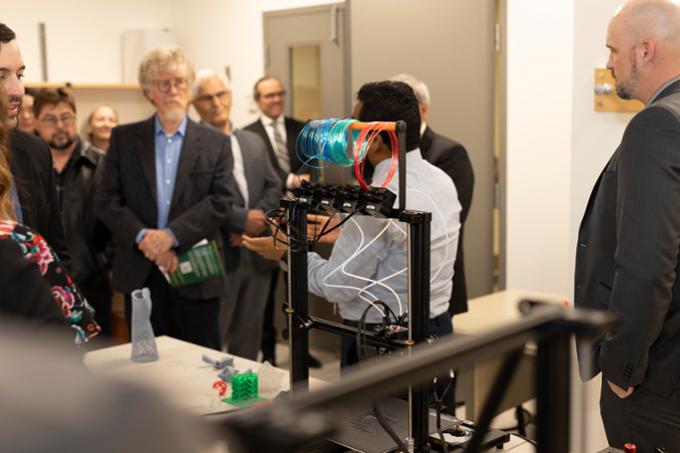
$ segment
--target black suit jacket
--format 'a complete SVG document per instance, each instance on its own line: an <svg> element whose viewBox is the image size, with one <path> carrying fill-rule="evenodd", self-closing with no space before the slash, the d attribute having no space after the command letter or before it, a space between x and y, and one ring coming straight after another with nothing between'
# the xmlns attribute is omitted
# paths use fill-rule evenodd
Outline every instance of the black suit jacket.
<svg viewBox="0 0 680 453"><path fill-rule="evenodd" d="M56 189L56 185L51 154L48 145L37 136L15 129L10 132L10 166L15 182L23 216L23 223L40 233L64 263L67 269L70 269L70 259L59 211Z"/></svg>
<svg viewBox="0 0 680 453"><path fill-rule="evenodd" d="M143 286L154 264L146 259L135 243L136 237L141 228L157 228L157 207L155 161L154 117L144 121L117 127L113 130L109 149L101 165L101 180L95 199L98 216L112 232L114 244L113 271L113 288L127 294ZM221 248L219 229L228 213L233 195L233 161L229 140L225 135L213 129L188 120L168 220L167 228L171 229L179 243L177 253L184 253L197 242L203 239L215 240ZM199 299L218 297L222 288L222 279L212 279L205 282L183 287L178 290L185 298Z"/></svg>
<svg viewBox="0 0 680 453"><path fill-rule="evenodd" d="M281 182L269 159L265 143L257 134L243 130L235 130L233 133L238 141L241 150L248 189L248 207L244 206L243 200L239 196L239 203L235 203L226 218L223 228L225 233L233 232L241 234L243 231L249 209L260 209L266 213L278 207L281 194ZM226 237L224 253L226 272L233 272L239 264L241 253L246 253L250 255L254 264L262 270L270 270L278 268L278 263L265 259L258 254L243 248L231 247Z"/></svg>
<svg viewBox="0 0 680 453"><path fill-rule="evenodd" d="M668 396L680 381L680 288L677 284L680 247L680 82L676 82L664 90L651 105L636 115L627 126L620 144L596 182L580 226L577 248L575 276L575 306L613 311L620 317L621 323L618 329L595 343L590 354L583 354L585 345L579 348L582 378L589 379L602 370L603 376L623 388L641 385L653 392Z"/></svg>
<svg viewBox="0 0 680 453"><path fill-rule="evenodd" d="M284 122L286 133L286 143L288 150L289 160L292 173L299 173L302 166L302 162L297 155L296 148L297 137L303 128L305 123L299 121L288 117L284 117ZM273 167L276 171L283 185L285 185L288 174L281 169L275 154L273 146L262 122L259 119L243 128L246 130L254 133L260 136L266 145L270 161ZM309 173L310 167L306 167L301 173Z"/></svg>
<svg viewBox="0 0 680 453"><path fill-rule="evenodd" d="M461 225L458 246L454 268L453 285L449 309L451 315L468 311L467 298L467 292L465 276L463 242L464 225L471 205L474 185L474 175L470 159L466 150L463 145L435 132L428 126L421 137L420 148L423 158L446 172L454 182L462 208L460 219Z"/></svg>

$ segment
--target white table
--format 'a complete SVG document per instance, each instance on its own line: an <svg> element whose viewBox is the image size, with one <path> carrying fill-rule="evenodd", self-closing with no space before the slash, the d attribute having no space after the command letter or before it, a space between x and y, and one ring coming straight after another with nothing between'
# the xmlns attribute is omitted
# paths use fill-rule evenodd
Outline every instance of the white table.
<svg viewBox="0 0 680 453"><path fill-rule="evenodd" d="M130 343L89 352L84 356L84 363L93 373L110 378L117 378L143 386L152 387L166 397L168 401L179 409L202 415L233 410L237 408L221 401L218 391L212 388L212 384L219 379L218 372L213 366L202 361L203 353L214 359L223 359L228 354L166 336L156 337L160 360L154 362L140 363L130 361L131 347ZM280 387L273 391L260 393L264 398L271 399L284 390L289 389L289 376L288 371L277 369L281 374ZM242 372L250 368L256 374L262 364L254 361L234 356L234 364L236 369ZM322 380L310 378L310 387L314 388L324 384Z"/></svg>
<svg viewBox="0 0 680 453"><path fill-rule="evenodd" d="M522 315L518 309L518 303L524 299L546 302L551 304L567 306L565 297L557 295L519 290L506 290L472 299L468 302L469 312L453 316L454 330L456 334L475 335L509 324L520 319ZM474 367L459 370L456 389L456 399L465 402L465 417L471 420L478 420L494 380L502 362L502 358L498 357L489 360L477 362ZM529 345L525 350L514 376L498 409L498 413L515 407L535 397L535 346Z"/></svg>

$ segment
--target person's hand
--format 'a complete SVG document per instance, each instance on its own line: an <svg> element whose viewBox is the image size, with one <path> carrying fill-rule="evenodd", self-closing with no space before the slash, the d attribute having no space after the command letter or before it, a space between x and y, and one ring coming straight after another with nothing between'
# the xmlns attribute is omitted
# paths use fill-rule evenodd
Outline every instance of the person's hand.
<svg viewBox="0 0 680 453"><path fill-rule="evenodd" d="M628 389L624 389L620 387L616 384L609 380L607 380L607 382L612 391L621 399L624 399L630 396L634 391L634 387L628 387Z"/></svg>
<svg viewBox="0 0 680 453"><path fill-rule="evenodd" d="M150 241L152 247L155 251L156 256L166 252L172 249L174 245L174 241L171 235L167 231L156 229L150 229L145 236L144 239Z"/></svg>
<svg viewBox="0 0 680 453"><path fill-rule="evenodd" d="M251 237L243 235L243 246L250 250L255 252L265 258L273 261L277 261L281 259L287 250L287 246L285 244L278 241L275 243L273 237Z"/></svg>
<svg viewBox="0 0 680 453"><path fill-rule="evenodd" d="M241 247L243 242L243 237L241 234L230 232L229 235L229 242L232 247Z"/></svg>
<svg viewBox="0 0 680 453"><path fill-rule="evenodd" d="M166 272L171 273L176 271L178 266L178 258L174 250L171 249L163 253L158 255L155 261L160 270Z"/></svg>
<svg viewBox="0 0 680 453"><path fill-rule="evenodd" d="M302 183L302 181L306 181L309 182L310 180L310 175L308 174L302 174L298 175L294 175L291 182L291 189L299 188Z"/></svg>
<svg viewBox="0 0 680 453"><path fill-rule="evenodd" d="M307 219L308 224L307 229L307 235L309 240L313 239L325 229L327 231L337 226L341 220L339 215L329 216L310 214L308 214ZM335 228L333 231L320 237L318 242L332 244L337 240L340 230Z"/></svg>
<svg viewBox="0 0 680 453"><path fill-rule="evenodd" d="M248 212L244 229L244 233L249 236L259 236L266 228L267 224L264 212L259 209L250 209Z"/></svg>
<svg viewBox="0 0 680 453"><path fill-rule="evenodd" d="M149 238L148 232L144 237L138 244L138 248L144 255L147 259L154 262L158 254L157 253L153 243Z"/></svg>

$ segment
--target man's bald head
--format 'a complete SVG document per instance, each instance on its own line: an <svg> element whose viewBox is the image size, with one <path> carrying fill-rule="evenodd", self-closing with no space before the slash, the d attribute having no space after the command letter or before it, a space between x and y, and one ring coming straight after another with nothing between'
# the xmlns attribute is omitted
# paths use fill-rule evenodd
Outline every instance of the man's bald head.
<svg viewBox="0 0 680 453"><path fill-rule="evenodd" d="M680 6L677 1L665 0L631 0L622 6L616 13L612 21L618 20L626 31L630 40L634 42L646 39L651 39L675 49L680 49Z"/></svg>
<svg viewBox="0 0 680 453"><path fill-rule="evenodd" d="M666 82L680 75L680 5L678 1L666 0L630 0L617 11L611 20L607 32L607 47L611 50L607 66L612 72L617 82L617 94L624 99L637 99L645 103Z"/></svg>

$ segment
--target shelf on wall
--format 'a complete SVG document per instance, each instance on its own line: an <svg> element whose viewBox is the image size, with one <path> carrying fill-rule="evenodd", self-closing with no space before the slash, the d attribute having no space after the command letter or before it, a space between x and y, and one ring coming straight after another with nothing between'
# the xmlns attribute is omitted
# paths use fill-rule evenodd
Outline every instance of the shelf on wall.
<svg viewBox="0 0 680 453"><path fill-rule="evenodd" d="M133 83L82 83L60 82L26 82L24 86L35 89L50 88L52 89L65 87L79 90L140 90L140 85Z"/></svg>

